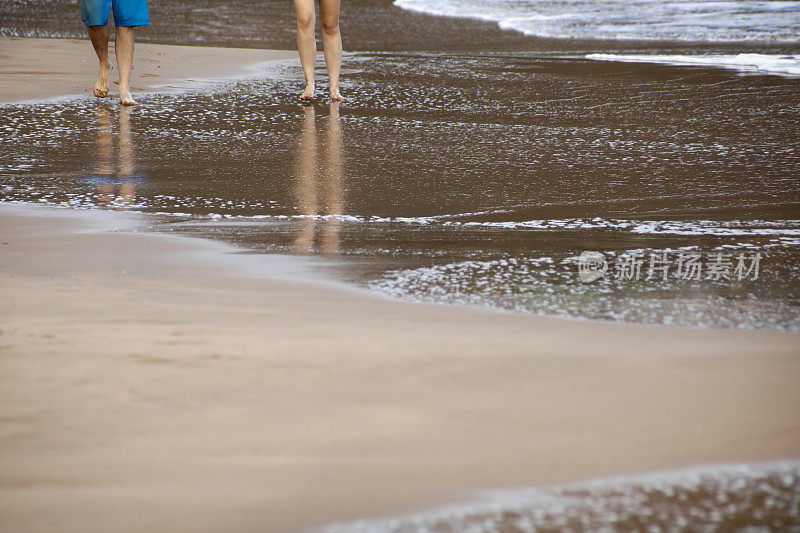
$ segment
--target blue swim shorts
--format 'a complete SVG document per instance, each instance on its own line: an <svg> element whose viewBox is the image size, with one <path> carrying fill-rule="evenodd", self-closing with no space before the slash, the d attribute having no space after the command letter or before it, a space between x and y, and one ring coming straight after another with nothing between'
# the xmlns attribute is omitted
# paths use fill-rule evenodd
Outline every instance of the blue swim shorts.
<svg viewBox="0 0 800 533"><path fill-rule="evenodd" d="M147 0L81 0L81 13L83 21L86 26L104 26L108 23L109 13L113 5L114 22L117 27L142 26L149 24L149 20L147 8Z"/></svg>

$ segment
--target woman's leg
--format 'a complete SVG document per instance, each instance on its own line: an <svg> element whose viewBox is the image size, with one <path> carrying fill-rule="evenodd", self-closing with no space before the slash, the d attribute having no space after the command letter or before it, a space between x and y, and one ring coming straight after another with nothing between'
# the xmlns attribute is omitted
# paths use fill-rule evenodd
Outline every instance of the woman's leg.
<svg viewBox="0 0 800 533"><path fill-rule="evenodd" d="M340 101L345 99L339 94L339 79L342 51L342 45L339 24L340 0L320 0L320 13L325 59L330 81L330 86L331 100Z"/></svg>
<svg viewBox="0 0 800 533"><path fill-rule="evenodd" d="M313 0L294 0L295 7L297 18L297 42L300 58L306 81L306 88L300 98L303 100L309 100L313 99L315 90L314 77L314 71L316 55L315 26L315 12Z"/></svg>

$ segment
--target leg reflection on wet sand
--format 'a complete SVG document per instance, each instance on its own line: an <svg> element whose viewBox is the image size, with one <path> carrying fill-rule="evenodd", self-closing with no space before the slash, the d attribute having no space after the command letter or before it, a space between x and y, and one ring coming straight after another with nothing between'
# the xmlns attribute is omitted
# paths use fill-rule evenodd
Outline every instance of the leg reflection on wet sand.
<svg viewBox="0 0 800 533"><path fill-rule="evenodd" d="M304 216L301 220L294 242L297 252L305 254L311 253L336 254L339 248L339 216L343 213L342 145L339 111L339 102L331 102L329 116L325 124L322 138L318 140L315 110L312 105L304 106L304 115L298 145L296 170L297 174L295 191L299 213ZM317 223L318 218L323 219L318 245L315 246ZM318 156L318 141L322 144L322 157L320 162Z"/></svg>
<svg viewBox="0 0 800 533"><path fill-rule="evenodd" d="M342 149L341 128L339 114L339 101L333 101L330 105L330 112L324 136L323 163L323 204L325 208L325 214L329 215L325 222L320 241L320 246L323 253L334 254L338 252L339 244L339 230L340 220L337 215L343 214L342 168Z"/></svg>
<svg viewBox="0 0 800 533"><path fill-rule="evenodd" d="M117 173L114 172L114 161L111 113L108 107L98 106L95 111L96 117L96 175L88 180L97 185L99 193L98 201L101 205L116 204L123 206L129 206L134 203L136 196L136 183L144 180L144 175L136 174L133 138L130 126L130 108L124 107L119 109L118 127L119 131L117 157Z"/></svg>
<svg viewBox="0 0 800 533"><path fill-rule="evenodd" d="M317 157L315 111L312 105L304 106L304 117L298 145L297 160L297 173L296 188L297 206L300 214L308 217L302 219L295 240L295 245L299 253L309 253L314 245L315 220L311 217L316 214L316 206L317 202L316 193Z"/></svg>
<svg viewBox="0 0 800 533"><path fill-rule="evenodd" d="M110 111L105 106L99 106L95 109L96 119L96 170L99 194L98 202L104 205L110 201L113 188L110 181L113 176L114 172L112 157L112 152L113 148L112 143L111 120Z"/></svg>
<svg viewBox="0 0 800 533"><path fill-rule="evenodd" d="M130 205L135 198L135 188L134 183L136 178L134 160L134 149L131 131L130 130L130 115L131 111L129 107L124 106L119 109L119 123L118 166L119 194L124 205Z"/></svg>

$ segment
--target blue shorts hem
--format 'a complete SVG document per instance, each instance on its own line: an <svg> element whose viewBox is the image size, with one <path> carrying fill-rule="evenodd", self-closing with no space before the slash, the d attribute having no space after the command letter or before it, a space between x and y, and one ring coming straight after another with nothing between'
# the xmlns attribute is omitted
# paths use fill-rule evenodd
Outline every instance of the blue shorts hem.
<svg viewBox="0 0 800 533"><path fill-rule="evenodd" d="M141 21L119 21L119 22L115 20L114 23L116 27L134 27L149 26L149 20ZM109 18L104 21L106 22L98 21L92 21L82 20L86 27L103 26L107 26Z"/></svg>
<svg viewBox="0 0 800 533"><path fill-rule="evenodd" d="M143 20L145 21L140 20L126 21L115 21L115 26L120 27L136 27L145 26L149 25L149 20Z"/></svg>
<svg viewBox="0 0 800 533"><path fill-rule="evenodd" d="M95 19L93 20L82 17L82 20L85 25L85 26L89 27L100 26L106 26L108 23L109 18L107 17L106 17L104 22L102 19Z"/></svg>
<svg viewBox="0 0 800 533"><path fill-rule="evenodd" d="M81 0L81 17L83 22L87 27L107 25L112 11L115 27L136 27L149 25L149 17L146 0Z"/></svg>

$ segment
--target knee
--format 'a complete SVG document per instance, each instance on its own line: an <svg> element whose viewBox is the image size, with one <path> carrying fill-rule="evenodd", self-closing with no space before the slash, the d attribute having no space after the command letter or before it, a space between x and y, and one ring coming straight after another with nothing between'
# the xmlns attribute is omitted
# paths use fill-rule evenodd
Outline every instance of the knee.
<svg viewBox="0 0 800 533"><path fill-rule="evenodd" d="M133 29L132 27L125 27L121 26L116 28L115 42L118 41L133 42L134 38Z"/></svg>
<svg viewBox="0 0 800 533"><path fill-rule="evenodd" d="M321 21L321 29L324 34L329 35L334 35L339 33L339 23L338 18L331 20L327 20L323 18Z"/></svg>
<svg viewBox="0 0 800 533"><path fill-rule="evenodd" d="M311 14L307 14L299 15L298 13L297 19L298 29L302 31L313 31L315 23L315 16L312 12Z"/></svg>

